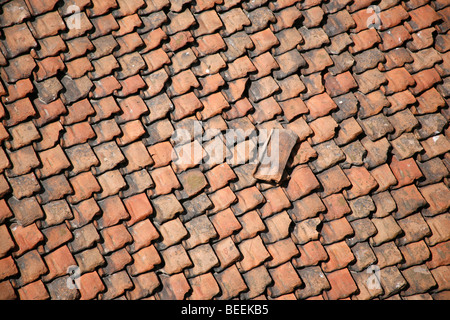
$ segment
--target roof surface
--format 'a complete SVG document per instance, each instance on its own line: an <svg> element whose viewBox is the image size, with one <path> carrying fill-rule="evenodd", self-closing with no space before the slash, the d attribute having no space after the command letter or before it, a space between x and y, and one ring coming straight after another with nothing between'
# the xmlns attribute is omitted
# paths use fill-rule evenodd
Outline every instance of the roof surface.
<svg viewBox="0 0 450 320"><path fill-rule="evenodd" d="M0 76L0 299L450 299L450 193L449 188L450 140L450 3L445 0L376 1L216 0L0 0ZM255 159L256 150L277 150L279 165L274 173Z"/></svg>

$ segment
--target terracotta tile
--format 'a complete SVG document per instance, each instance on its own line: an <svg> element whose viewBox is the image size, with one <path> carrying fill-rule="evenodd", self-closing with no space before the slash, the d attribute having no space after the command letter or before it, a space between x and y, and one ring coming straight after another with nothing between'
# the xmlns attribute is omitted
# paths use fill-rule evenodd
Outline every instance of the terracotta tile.
<svg viewBox="0 0 450 320"><path fill-rule="evenodd" d="M364 163L363 159L366 153L366 151L363 146L359 141L355 141L343 147L342 146L342 150L345 154L346 158L345 162L341 164L342 169L343 168L347 168L353 166L360 166L364 164Z"/></svg>
<svg viewBox="0 0 450 320"><path fill-rule="evenodd" d="M233 235L234 241L239 242L243 240L255 237L258 233L265 230L265 226L259 215L256 211L250 211L241 216L238 217L239 224L243 227L240 231Z"/></svg>
<svg viewBox="0 0 450 320"><path fill-rule="evenodd" d="M58 144L56 147L39 153L39 156L42 163L42 168L37 170L38 178L42 179L61 172L62 170L66 169L70 166L70 162L66 157L61 147Z"/></svg>
<svg viewBox="0 0 450 320"><path fill-rule="evenodd" d="M200 111L201 118L202 120L206 120L211 118L219 114L226 109L229 108L229 105L222 93L218 92L210 95L201 99L200 100L204 107L204 109Z"/></svg>
<svg viewBox="0 0 450 320"><path fill-rule="evenodd" d="M348 11L344 9L345 10L341 10L334 14L329 14L327 22L323 27L328 36L331 37L347 31L350 29L355 27L355 23Z"/></svg>
<svg viewBox="0 0 450 320"><path fill-rule="evenodd" d="M297 288L301 286L303 282L298 275L290 262L284 264L273 269L269 269L269 273L274 281L273 285L268 287L268 292L271 297L274 298L284 294L293 292Z"/></svg>
<svg viewBox="0 0 450 320"><path fill-rule="evenodd" d="M8 227L7 229L6 225L2 225L0 229L1 231L2 246L1 247L1 256L2 258L6 256L9 251L14 248L15 245L11 236L8 231Z"/></svg>
<svg viewBox="0 0 450 320"><path fill-rule="evenodd" d="M184 211L183 207L181 205L173 194L167 194L169 195L160 196L151 200L156 213L154 219L158 223L160 224L164 222L172 219Z"/></svg>
<svg viewBox="0 0 450 320"><path fill-rule="evenodd" d="M242 292L247 290L247 286L245 283L236 266L233 265L219 273L213 274L221 290L222 294L217 299L224 300L228 300L232 298L236 297Z"/></svg>
<svg viewBox="0 0 450 320"><path fill-rule="evenodd" d="M30 30L33 34L35 38L39 39L57 35L61 31L67 28L58 12L54 11L36 17L34 21L29 23Z"/></svg>
<svg viewBox="0 0 450 320"><path fill-rule="evenodd" d="M140 221L146 218L153 213L153 209L145 193L140 193L142 194L135 195L131 197L124 199L123 202L131 218L131 219L127 221L127 226L131 226Z"/></svg>
<svg viewBox="0 0 450 320"><path fill-rule="evenodd" d="M346 169L347 168L353 166L360 166L364 164L363 158L365 157L366 151L362 145L359 141L355 141L343 147L342 148L343 153L344 151L346 157L346 161L345 162L341 164L341 167Z"/></svg>
<svg viewBox="0 0 450 320"><path fill-rule="evenodd" d="M232 204L236 203L237 199L236 195L234 194L230 187L225 187L213 193L208 196L213 205L209 212L211 214L221 211L231 206Z"/></svg>
<svg viewBox="0 0 450 320"><path fill-rule="evenodd" d="M398 184L398 182L396 178L390 168L387 164L386 164L379 166L371 170L370 173L374 179L375 179L378 184L378 189L376 189L376 192L382 192L388 189L389 187L394 186Z"/></svg>
<svg viewBox="0 0 450 320"><path fill-rule="evenodd" d="M262 218L265 218L276 213L280 212L285 209L289 208L291 205L286 195L281 188L272 188L262 193L266 201L265 205L260 208L259 212Z"/></svg>
<svg viewBox="0 0 450 320"><path fill-rule="evenodd" d="M179 191L180 197L185 198L191 197L197 194L207 186L207 182L204 175L197 169L189 169L191 170L185 171L178 176L180 182L183 189Z"/></svg>
<svg viewBox="0 0 450 320"><path fill-rule="evenodd" d="M80 300L88 300L95 299L99 293L106 289L100 278L97 272L90 272L92 273L87 273L82 275L80 278L80 296L81 294ZM89 283L90 285L91 286L82 285L82 283Z"/></svg>
<svg viewBox="0 0 450 320"><path fill-rule="evenodd" d="M302 81L301 81L299 76L294 74L282 80L278 80L277 82L280 88L281 92L281 93L277 94L275 97L277 101L284 101L293 98L297 97L306 88Z"/></svg>
<svg viewBox="0 0 450 320"><path fill-rule="evenodd" d="M133 238L133 243L129 244L127 248L131 253L135 252L151 244L155 240L159 238L159 233L153 225L148 218L134 224L128 228L128 232L130 233Z"/></svg>
<svg viewBox="0 0 450 320"><path fill-rule="evenodd" d="M352 300L370 300L379 297L383 292L380 282L376 276L372 273L362 272L352 272L351 274L355 281L359 289L359 292L353 296L352 295Z"/></svg>
<svg viewBox="0 0 450 320"><path fill-rule="evenodd" d="M63 244L73 239L72 234L65 224L58 224L60 225L53 226L42 230L43 235L45 236L46 240L44 247L44 249L47 253L51 251Z"/></svg>
<svg viewBox="0 0 450 320"><path fill-rule="evenodd" d="M362 129L354 118L349 118L345 120L344 120L339 124L339 128L337 137L335 138L335 142L339 145L344 145L355 140L358 136L360 136L363 131Z"/></svg>
<svg viewBox="0 0 450 320"><path fill-rule="evenodd" d="M204 244L188 251L189 256L193 263L193 267L185 270L184 272L187 277L194 277L207 272L214 267L219 265L219 262L213 251L212 247L208 244Z"/></svg>
<svg viewBox="0 0 450 320"><path fill-rule="evenodd" d="M378 246L372 246L371 249L376 256L377 264L376 264L380 269L384 269L384 268L389 266L396 265L404 260L401 251L397 247L393 241L390 241Z"/></svg>
<svg viewBox="0 0 450 320"><path fill-rule="evenodd" d="M369 273L366 269L372 265L377 262L377 258L375 254L372 250L368 242L358 242L351 247L352 252L357 259L355 263L348 268L353 272L360 272L364 270ZM355 229L355 233L361 233L361 230ZM360 220L368 221L368 219L362 219ZM362 225L358 227L364 228L364 226ZM348 242L352 241L352 238L350 238ZM373 224L372 228L374 228Z"/></svg>
<svg viewBox="0 0 450 320"><path fill-rule="evenodd" d="M358 101L354 95L353 93L348 93L344 95L339 97L334 98L333 100L336 104L337 105L339 110L336 110L332 115L335 120L339 122L357 114L358 110Z"/></svg>
<svg viewBox="0 0 450 320"><path fill-rule="evenodd" d="M319 144L323 142L327 141L331 139L335 136L335 131L338 125L334 119L329 115L316 119L309 123L310 128L312 129L314 133L310 141L314 144Z"/></svg>
<svg viewBox="0 0 450 320"><path fill-rule="evenodd" d="M307 219L295 224L295 226L291 234L292 238L296 244L303 244L308 242L312 240L318 240L320 236L318 230L321 223L321 218L313 218L311 219Z"/></svg>
<svg viewBox="0 0 450 320"><path fill-rule="evenodd" d="M356 33L369 28L371 20L369 20L373 13L373 9L368 8L369 3L364 3L364 1L361 5L361 8L356 7L359 5L352 4L349 11L356 25L352 30ZM358 10L360 9L365 9L363 10Z"/></svg>
<svg viewBox="0 0 450 320"><path fill-rule="evenodd" d="M28 55L22 55L15 58L9 60L9 65L4 67L2 71L2 78L5 78L7 82L15 82L19 80L29 78L32 74L32 73L36 66L36 62L34 60L31 55L27 54Z"/></svg>
<svg viewBox="0 0 450 320"><path fill-rule="evenodd" d="M319 295L325 290L331 289L330 285L325 275L322 271L317 265L312 267L308 267L303 269L299 272L299 275L305 284L305 288L297 289L295 292L296 297L299 299L303 299Z"/></svg>
<svg viewBox="0 0 450 320"><path fill-rule="evenodd" d="M122 189L126 188L126 183L122 176L118 170L112 170L101 175L97 177L98 182L101 188L101 193L96 193L95 198L99 200L118 193Z"/></svg>
<svg viewBox="0 0 450 320"><path fill-rule="evenodd" d="M409 13L411 20L405 25L411 33L426 28L430 26L435 22L440 19L440 16L435 12L431 6L427 5L411 11Z"/></svg>
<svg viewBox="0 0 450 320"><path fill-rule="evenodd" d="M317 194L314 193L310 195L303 198L292 203L292 208L287 211L289 215L294 222L298 222L306 219L316 217L318 213L322 212L326 210L326 208Z"/></svg>
<svg viewBox="0 0 450 320"><path fill-rule="evenodd" d="M302 14L305 18L305 23L304 21L305 26L309 28L313 27L317 27L321 22L325 13L321 7L322 6L315 6L318 4L313 4L315 5L311 5L303 6L302 9L303 9Z"/></svg>
<svg viewBox="0 0 450 320"><path fill-rule="evenodd" d="M128 161L127 167L122 168L121 173L123 174L127 174L137 170L143 169L153 164L153 161L144 145L140 140L131 144L121 148L122 153Z"/></svg>
<svg viewBox="0 0 450 320"><path fill-rule="evenodd" d="M131 262L132 264L132 259L130 255L126 250L125 248L116 251L105 257L106 263L106 264L103 268L99 270L101 275L104 276L108 276L116 272L124 269L127 264L128 266Z"/></svg>
<svg viewBox="0 0 450 320"><path fill-rule="evenodd" d="M195 218L185 223L185 227L190 236L188 239L183 241L183 246L187 249L191 249L201 244L207 243L210 239L218 237L218 233L209 219L204 215ZM219 233L219 238L221 236Z"/></svg>
<svg viewBox="0 0 450 320"><path fill-rule="evenodd" d="M160 252L162 258L164 262L164 266L163 270L168 274L172 275L183 271L186 267L187 268L193 265L186 251L182 245L175 245L167 249Z"/></svg>
<svg viewBox="0 0 450 320"><path fill-rule="evenodd" d="M7 200L10 208L14 215L14 216L18 223L25 227L31 224L37 220L44 218L44 213L37 202L35 197L26 198L19 200L13 197Z"/></svg>
<svg viewBox="0 0 450 320"><path fill-rule="evenodd" d="M260 6L255 6L255 9L248 13L248 17L250 21L249 26L244 27L247 34L253 34L262 30L268 27L269 23L277 21L273 13L269 8Z"/></svg>
<svg viewBox="0 0 450 320"><path fill-rule="evenodd" d="M121 0L117 0L118 6L119 7L112 11L114 17L119 18L119 17L128 16L136 13L140 8L145 7L145 1L143 0L138 0L127 2Z"/></svg>
<svg viewBox="0 0 450 320"><path fill-rule="evenodd" d="M8 103L21 99L25 97L34 91L33 85L31 81L28 79L22 79L13 84L6 84L7 96L3 98L2 99L3 102Z"/></svg>
<svg viewBox="0 0 450 320"><path fill-rule="evenodd" d="M220 32L224 36L228 36L236 32L242 30L246 26L250 25L251 23L247 16L244 13L241 8L233 8L233 9L220 13L220 17L223 22L225 28Z"/></svg>
<svg viewBox="0 0 450 320"><path fill-rule="evenodd" d="M406 186L396 190L393 190L391 193L393 197L397 204L398 209L396 213L394 214L396 218L401 218L406 216L414 212L418 209L426 204L425 200L414 185L409 185L411 186Z"/></svg>
<svg viewBox="0 0 450 320"><path fill-rule="evenodd" d="M157 168L160 167L168 165L172 160L172 155L173 149L171 144L167 141L166 141L154 145L147 148L148 152L152 158L154 162L153 167Z"/></svg>
<svg viewBox="0 0 450 320"><path fill-rule="evenodd" d="M293 263L296 268L301 267L314 266L319 264L319 262L324 261L328 259L328 255L327 253L319 241L311 241L307 243L298 247L300 253L300 257L293 259Z"/></svg>
<svg viewBox="0 0 450 320"><path fill-rule="evenodd" d="M326 245L343 240L352 236L356 233L345 217L342 218L330 221L324 223L321 230L321 242Z"/></svg>
<svg viewBox="0 0 450 320"><path fill-rule="evenodd" d="M381 65L381 69L387 71L391 71L397 68L400 68L405 66L408 67L410 63L414 62L413 61L413 58L407 49L400 47L385 54L385 60L383 64Z"/></svg>
<svg viewBox="0 0 450 320"><path fill-rule="evenodd" d="M0 178L0 194L2 197L11 191L10 185L8 183L3 174Z"/></svg>
<svg viewBox="0 0 450 320"><path fill-rule="evenodd" d="M234 215L234 214L230 209L226 209L217 213L209 218L213 224L215 229L217 232L219 240L227 237L237 232L242 229L241 225Z"/></svg>
<svg viewBox="0 0 450 320"><path fill-rule="evenodd" d="M306 69L302 70L302 75L306 75L321 71L330 66L334 64L327 52L322 48L301 53L306 62L309 67Z"/></svg>
<svg viewBox="0 0 450 320"><path fill-rule="evenodd" d="M293 26L295 22L299 20L301 16L301 14L300 10L295 7L288 7L278 12L274 13L276 20L276 24L273 24L273 28L275 32L288 28L289 28Z"/></svg>
<svg viewBox="0 0 450 320"><path fill-rule="evenodd" d="M100 236L97 231L94 225L91 223L79 228L72 231L74 236L72 241L67 245L72 253L77 253L86 249L90 248L95 247L96 243L100 241Z"/></svg>
<svg viewBox="0 0 450 320"><path fill-rule="evenodd" d="M68 222L72 229L79 228L91 222L92 222L93 218L100 213L100 208L92 197L79 203L75 205L71 204L72 213L74 218Z"/></svg>
<svg viewBox="0 0 450 320"><path fill-rule="evenodd" d="M319 187L319 183L309 167L303 166L297 166L292 173L290 181L286 189L285 189L288 196L291 201L293 201L307 195L312 191Z"/></svg>
<svg viewBox="0 0 450 320"><path fill-rule="evenodd" d="M384 30L389 29L398 25L402 23L403 20L405 20L409 19L409 14L405 9L403 6L399 5L398 6L394 6L388 9L381 12L380 15L381 29L379 30Z"/></svg>
<svg viewBox="0 0 450 320"><path fill-rule="evenodd" d="M336 300L345 298L351 295L357 291L357 287L355 282L352 277L348 269L344 268L345 269L338 270L331 273L325 274L331 286L331 290L323 292L328 300Z"/></svg>
<svg viewBox="0 0 450 320"><path fill-rule="evenodd" d="M161 259L158 252L153 245L142 249L132 255L134 263L127 267L128 271L131 276L135 276L151 270L157 265L161 263Z"/></svg>
<svg viewBox="0 0 450 320"><path fill-rule="evenodd" d="M438 132L442 132L444 123L444 118L441 114L437 113L435 114L428 114L420 116L417 116L417 121L421 126L414 131L415 137L419 139L426 139L433 135L434 135Z"/></svg>
<svg viewBox="0 0 450 320"><path fill-rule="evenodd" d="M20 273L20 278L13 280L13 284L22 287L25 285L35 281L42 275L48 272L48 269L44 262L37 251L38 250L32 250L25 254L15 260L17 267Z"/></svg>
<svg viewBox="0 0 450 320"><path fill-rule="evenodd" d="M424 264L419 266L415 266L401 271L402 274L406 281L408 282L409 286L405 291L401 292L401 296L408 296L414 294L423 293L427 291L432 287L436 286L436 282L428 269Z"/></svg>
<svg viewBox="0 0 450 320"><path fill-rule="evenodd" d="M242 76L246 75L241 71L241 63L248 67L242 71L252 72L257 71L257 73L251 74L250 77L251 80L256 80L264 77L270 74L274 69L278 69L279 67L278 63L274 58L269 52L265 52L249 61L246 56L236 59L231 65L233 69L229 69L234 73L230 74L235 76L233 77ZM285 56L288 57L289 55Z"/></svg>
<svg viewBox="0 0 450 320"><path fill-rule="evenodd" d="M430 251L424 241L420 241L408 244L399 248L403 256L405 261L401 264L400 269L408 268L412 266L420 264L429 259L431 255Z"/></svg>
<svg viewBox="0 0 450 320"><path fill-rule="evenodd" d="M47 290L45 286L41 280L36 281L28 284L18 289L18 291L20 299L25 300L46 300L50 297Z"/></svg>
<svg viewBox="0 0 450 320"><path fill-rule="evenodd" d="M352 212L347 218L350 222L358 219L365 218L369 216L373 213L373 217L377 218L381 218L387 216L391 212L396 209L396 205L394 200L388 191L385 192L374 194L371 196L364 196L348 202Z"/></svg>
<svg viewBox="0 0 450 320"><path fill-rule="evenodd" d="M413 158L409 158L405 160L399 160L394 156L390 165L391 170L395 177L398 182L395 188L398 188L412 183L416 180L421 178L423 175Z"/></svg>
<svg viewBox="0 0 450 320"><path fill-rule="evenodd" d="M73 217L70 207L64 199L52 202L51 202L42 206L42 209L45 213L45 220L41 221L43 228L59 224L65 220L74 218Z"/></svg>
<svg viewBox="0 0 450 320"><path fill-rule="evenodd" d="M97 181L91 172L86 172L78 175L70 179L70 182L74 190L74 194L68 198L71 203L77 203L90 197L93 193L101 191L101 188Z"/></svg>
<svg viewBox="0 0 450 320"><path fill-rule="evenodd" d="M448 233L446 230L449 221L449 217L448 213L444 213L431 218L427 218L426 221L431 231L431 235L425 239L427 243L427 245L432 246L437 244L441 242L447 241L449 237Z"/></svg>
<svg viewBox="0 0 450 320"><path fill-rule="evenodd" d="M336 144L333 140L329 140L319 144L313 147L317 154L317 158L310 162L310 165L314 172L318 173L328 168L345 159L345 155L343 152Z"/></svg>
<svg viewBox="0 0 450 320"><path fill-rule="evenodd" d="M37 43L29 29L25 23L21 24L15 25L4 29L4 34L5 38L2 42L1 50L6 58L13 58L28 51L32 48L37 46Z"/></svg>
<svg viewBox="0 0 450 320"><path fill-rule="evenodd" d="M186 299L193 300L211 300L220 293L219 285L217 283L212 273L205 273L207 274L200 275L196 277L188 279L189 284L192 289L192 294Z"/></svg>
<svg viewBox="0 0 450 320"><path fill-rule="evenodd" d="M101 231L102 238L104 239L104 243L101 245L103 253L106 254L117 250L123 248L127 244L132 242L132 237L123 224L119 224L114 226L106 228Z"/></svg>
<svg viewBox="0 0 450 320"><path fill-rule="evenodd" d="M344 241L340 241L342 242L337 242L333 244L325 246L324 247L329 257L329 260L325 262L322 262L322 270L325 272L332 272L346 267L347 265L355 260L353 254L350 249Z"/></svg>
<svg viewBox="0 0 450 320"><path fill-rule="evenodd" d="M23 227L17 224L11 225L10 230L17 246L13 253L13 256L17 257L28 251L33 249L41 242L43 242L44 238L43 234L40 232L35 223L34 223L26 227ZM8 244L8 240L7 242L5 238L6 243L6 247Z"/></svg>
<svg viewBox="0 0 450 320"><path fill-rule="evenodd" d="M324 171L317 175L317 177L321 184L323 188L323 192L321 192L321 197L325 197L335 193L339 192L343 189L351 186L351 184L344 173L338 165Z"/></svg>
<svg viewBox="0 0 450 320"><path fill-rule="evenodd" d="M0 279L4 280L5 279L18 274L18 270L12 256L8 256L0 260L0 266L2 267L2 271L0 274Z"/></svg>
<svg viewBox="0 0 450 320"><path fill-rule="evenodd" d="M425 151L425 155L420 155L419 158L421 161L425 161L433 158L437 156L445 153L448 152L449 148L450 148L450 144L448 140L445 136L441 134L442 135L436 135L420 142Z"/></svg>
<svg viewBox="0 0 450 320"><path fill-rule="evenodd" d="M402 233L402 229L391 215L382 218L377 218L371 219L372 223L374 224L377 229L377 234L370 239L371 246L378 246L394 239Z"/></svg>
<svg viewBox="0 0 450 320"><path fill-rule="evenodd" d="M279 213L264 220L264 225L265 223L267 229L260 235L265 243L272 243L289 236L289 229L292 223L292 221L286 211L282 211L284 212Z"/></svg>
<svg viewBox="0 0 450 320"><path fill-rule="evenodd" d="M116 1L110 0L104 2L96 0L95 0L93 1L92 2L92 7L88 8L87 10L90 17L94 17L109 12L109 11L118 7L118 5Z"/></svg>
<svg viewBox="0 0 450 320"><path fill-rule="evenodd" d="M433 269L440 266L445 265L449 258L448 255L448 251L445 250L447 250L449 246L449 242L443 242L429 248L429 250L431 254L431 258L430 260L426 262L426 264L429 269Z"/></svg>
<svg viewBox="0 0 450 320"><path fill-rule="evenodd" d="M448 174L448 170L445 166L443 162L438 158L434 158L430 160L425 162L419 162L417 163L420 169L423 174L423 179L418 184L418 186L423 186L439 182L444 177Z"/></svg>
<svg viewBox="0 0 450 320"><path fill-rule="evenodd" d="M437 284L438 288L439 291L444 290L449 287L448 281L446 278L446 273L448 272L448 268L447 266L444 266L431 270L431 273Z"/></svg>
<svg viewBox="0 0 450 320"><path fill-rule="evenodd" d="M304 114L308 112L308 109L305 103L299 98L292 98L294 99L289 99L284 101L280 101L279 104L282 110L284 115L288 121L292 121L294 119L298 116Z"/></svg>
<svg viewBox="0 0 450 320"><path fill-rule="evenodd" d="M75 265L75 261L69 250L67 246L62 246L44 257L44 260L49 269L49 273L44 276L43 279L45 281L49 281L59 276L66 275L67 271L70 266Z"/></svg>
<svg viewBox="0 0 450 320"><path fill-rule="evenodd" d="M23 20L31 17L31 14L24 1L19 1L11 1L13 2L5 4L3 9L4 11L0 19L2 27L6 27L15 24L20 24ZM12 14L15 13L15 16Z"/></svg>
<svg viewBox="0 0 450 320"><path fill-rule="evenodd" d="M41 139L41 135L33 123L34 122L28 121L30 122L24 122L13 127L9 129L9 140L5 142L6 147L11 150L18 149L30 144L34 141Z"/></svg>
<svg viewBox="0 0 450 320"><path fill-rule="evenodd" d="M199 12L212 8L216 5L221 6L222 2L218 0L204 0L200 1L194 5L193 4L193 8L194 12Z"/></svg>
<svg viewBox="0 0 450 320"><path fill-rule="evenodd" d="M106 289L106 293L99 295L100 299L105 300L110 300L120 296L125 293L126 290L130 290L133 286L133 284L125 270L118 272L104 278L104 282Z"/></svg>
<svg viewBox="0 0 450 320"><path fill-rule="evenodd" d="M322 77L320 73L316 73L306 76L301 75L303 76L300 77L302 81L306 87L306 92L304 91L301 95L302 98L307 99L321 94L325 92L325 88L322 82Z"/></svg>
<svg viewBox="0 0 450 320"><path fill-rule="evenodd" d="M184 227L182 223L178 217L174 219L169 221L165 223L158 227L158 230L162 237L163 241L158 243L157 246L158 250L164 249L181 242L188 234L188 231Z"/></svg>
<svg viewBox="0 0 450 320"><path fill-rule="evenodd" d="M214 10L208 10L195 15L194 16L199 26L192 31L193 36L196 37L204 35L213 33L219 29L223 26L222 22L217 14Z"/></svg>
<svg viewBox="0 0 450 320"><path fill-rule="evenodd" d="M231 237L228 237L224 239L217 242L212 245L216 255L219 260L220 264L219 266L215 268L215 272L219 272L223 270L231 265L241 259L241 254L234 243Z"/></svg>
<svg viewBox="0 0 450 320"><path fill-rule="evenodd" d="M381 38L377 31L374 29L368 29L355 34L351 34L351 37L353 42L353 46L350 47L349 51L353 54L358 53L371 48L376 44L380 42L381 42Z"/></svg>
<svg viewBox="0 0 450 320"><path fill-rule="evenodd" d="M449 205L448 200L448 195L449 191L447 187L442 183L430 185L420 189L420 191L428 203L429 207L428 207L421 212L427 216L433 216L444 212L448 209Z"/></svg>
<svg viewBox="0 0 450 320"><path fill-rule="evenodd" d="M197 56L198 57L202 57L211 54L215 53L220 50L225 48L227 46L222 38L218 33L214 33L214 34L202 36L197 39L198 44L198 48L197 46L194 51Z"/></svg>
<svg viewBox="0 0 450 320"><path fill-rule="evenodd" d="M414 87L409 89L413 94L417 95L431 88L435 84L441 81L441 79L436 69L432 68L433 69L426 69L414 74L413 76L414 82L415 80L416 86ZM434 93L434 92L433 88L432 90L427 92L428 97L433 95L429 93Z"/></svg>

